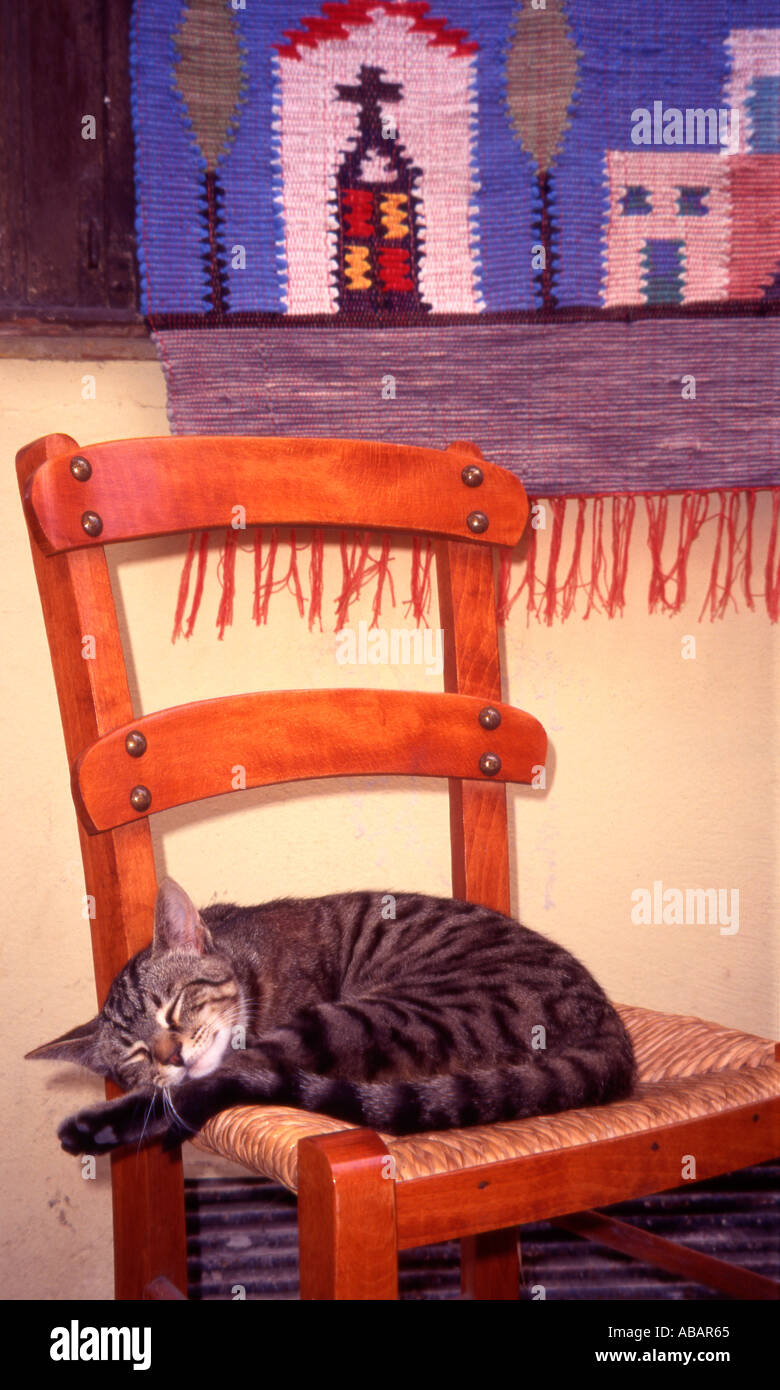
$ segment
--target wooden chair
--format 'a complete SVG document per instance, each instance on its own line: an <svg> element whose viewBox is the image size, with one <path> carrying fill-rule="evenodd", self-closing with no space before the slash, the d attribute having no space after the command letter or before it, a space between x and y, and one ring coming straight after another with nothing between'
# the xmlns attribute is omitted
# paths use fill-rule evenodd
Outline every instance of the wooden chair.
<svg viewBox="0 0 780 1390"><path fill-rule="evenodd" d="M355 441L186 437L115 442L81 448L70 437L53 433L20 451L17 468L51 652L78 818L87 889L100 907L92 924L97 991L102 1001L115 974L150 939L156 884L148 817L157 811L231 790L231 767L243 763L248 787L321 776L382 772L449 777L453 894L510 911L505 780L529 782L545 755L545 734L534 718L502 704L491 547L516 543L525 525L528 504L519 481L464 443L440 451ZM298 1190L301 1285L303 1299L397 1299L397 1250L453 1238L462 1240L463 1296L499 1300L519 1297L517 1226L544 1218L739 1298L777 1297L773 1281L635 1229L591 1209L679 1186L693 1157L698 1181L768 1159L779 1151L780 1071L772 1042L696 1020L625 1007L638 1058L640 1082L636 1095L624 1102L560 1115L402 1139L384 1137L331 1119L280 1107L236 1107L212 1119L196 1141ZM254 694L200 702L142 717L134 716L104 550L107 543L229 525L236 500L246 507L246 525L295 523L433 534L440 610L445 636L445 694L345 690ZM156 1146L112 1156L116 1298L181 1296L187 1284L181 1154ZM95 659L82 659L83 635L95 636Z"/></svg>

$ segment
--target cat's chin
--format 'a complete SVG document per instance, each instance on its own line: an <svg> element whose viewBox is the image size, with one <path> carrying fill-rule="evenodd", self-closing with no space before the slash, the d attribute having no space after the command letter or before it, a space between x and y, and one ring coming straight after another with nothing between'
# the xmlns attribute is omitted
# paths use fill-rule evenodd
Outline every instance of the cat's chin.
<svg viewBox="0 0 780 1390"><path fill-rule="evenodd" d="M188 1079L197 1079L210 1074L218 1068L228 1048L231 1034L230 1028L222 1028L217 1033L209 1047L192 1062L187 1064L186 1073Z"/></svg>

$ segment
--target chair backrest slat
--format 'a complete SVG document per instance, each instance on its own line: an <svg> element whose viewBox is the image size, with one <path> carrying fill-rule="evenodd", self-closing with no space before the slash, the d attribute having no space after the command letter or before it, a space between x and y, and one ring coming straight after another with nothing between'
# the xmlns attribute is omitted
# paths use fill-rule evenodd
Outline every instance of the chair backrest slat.
<svg viewBox="0 0 780 1390"><path fill-rule="evenodd" d="M392 774L530 782L534 765L544 761L547 735L534 717L505 705L488 706L477 696L357 688L262 692L197 702L149 715L116 729L88 747L75 762L72 779L74 799L83 825L92 834L180 804L251 787L322 777ZM488 721L501 720L497 727L487 731L479 721L488 709Z"/></svg>
<svg viewBox="0 0 780 1390"><path fill-rule="evenodd" d="M178 437L70 447L31 470L23 494L28 524L46 554L153 536L220 527L263 525L357 526L377 531L415 531L511 546L517 542L525 524L528 500L517 477L483 459L470 445L452 445L447 451L346 440L237 437Z"/></svg>
<svg viewBox="0 0 780 1390"><path fill-rule="evenodd" d="M386 771L449 776L453 893L509 912L510 907L505 779L530 781L536 765L544 762L546 739L535 718L502 706L493 570L494 543L510 544L522 534L528 503L519 480L484 460L474 446L459 443L444 451L346 441L234 438L137 440L81 448L69 436L51 435L20 452L17 465L47 629L80 825L88 893L96 899L92 931L99 999L122 964L148 941L156 884L148 816L128 804L130 789L152 783L150 811L232 789L235 764L246 765L246 787L310 776ZM134 719L104 547L109 540L230 524L235 506L244 506L246 525L267 521L411 530L435 534L446 695L371 691L308 692L292 701L282 693L230 698ZM129 729L146 732L148 752L133 760L124 743ZM489 704L502 715L498 728L484 728L476 716ZM503 766L493 777L478 767L483 753L498 754ZM85 511L100 514L100 534L89 537L82 524ZM466 518L475 510L486 514L488 529L473 531ZM303 731L295 721L306 710Z"/></svg>

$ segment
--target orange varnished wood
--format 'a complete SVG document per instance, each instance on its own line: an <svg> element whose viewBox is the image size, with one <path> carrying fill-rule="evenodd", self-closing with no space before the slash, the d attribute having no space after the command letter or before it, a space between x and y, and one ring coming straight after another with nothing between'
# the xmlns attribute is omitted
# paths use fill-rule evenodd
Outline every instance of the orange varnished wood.
<svg viewBox="0 0 780 1390"><path fill-rule="evenodd" d="M682 1276L694 1283L718 1290L733 1298L756 1300L780 1300L780 1283L771 1279L686 1246L677 1245L669 1240L600 1212L587 1211L554 1220L553 1225L620 1251L644 1262Z"/></svg>
<svg viewBox="0 0 780 1390"><path fill-rule="evenodd" d="M92 833L139 819L130 802L130 792L139 783L151 791L150 813L240 788L313 778L384 773L424 776L481 776L478 763L485 752L498 754L503 765L493 779L530 782L534 766L545 760L547 736L536 718L507 706L500 706L501 725L487 733L477 719L486 702L475 696L362 689L265 692L210 700L166 710L123 725L86 749L74 763L72 782L74 799L82 823ZM143 733L148 747L141 757L130 757L124 740L131 730Z"/></svg>
<svg viewBox="0 0 780 1390"><path fill-rule="evenodd" d="M517 1301L519 1296L520 1268L518 1234L515 1227L466 1237L461 1242L461 1290L463 1298L484 1301Z"/></svg>
<svg viewBox="0 0 780 1390"><path fill-rule="evenodd" d="M440 541L435 548L440 619L444 633L444 690L464 696L476 696L503 711L492 553L458 542ZM507 914L511 912L506 791L504 785L454 777L449 784L450 830L453 896L481 903ZM501 1233L491 1232L461 1241L461 1287L468 1296L485 1300L500 1296L493 1291L503 1289L502 1297L518 1297L518 1252ZM535 767L545 762L546 740L544 757L530 759L528 782L532 780Z"/></svg>
<svg viewBox="0 0 780 1390"><path fill-rule="evenodd" d="M352 440L232 437L168 437L143 440L130 440L67 448L32 471L23 493L28 523L44 553L184 531L231 526L236 519L235 507L243 507L245 524L308 524L425 532L468 538L486 544L514 545L524 531L528 505L521 482L506 470L480 459L485 481L477 488L465 486L461 469L476 462L474 453L454 447L446 451ZM89 461L93 473L86 482L76 481L69 468L75 452ZM80 523L85 511L97 512L103 523L102 533L92 541ZM489 517L488 530L472 537L466 518L476 510Z"/></svg>
<svg viewBox="0 0 780 1390"><path fill-rule="evenodd" d="M369 1130L351 1130L303 1139L298 1145L298 1185L300 1292L303 1300L397 1300L398 1293L394 1165L381 1138Z"/></svg>
<svg viewBox="0 0 780 1390"><path fill-rule="evenodd" d="M681 1185L681 1155L696 1154L698 1182L776 1157L778 1140L778 1102L762 1101L727 1112L573 1148L547 1152L401 1183L397 1188L397 1219L399 1248L407 1248L559 1216L667 1190Z"/></svg>
<svg viewBox="0 0 780 1390"><path fill-rule="evenodd" d="M495 606L492 553L458 542L439 542L435 548L440 619L444 635L444 683L446 692L478 697L481 701L500 707L501 681ZM469 780L450 781L450 818L453 894L462 899L479 902L503 912L510 913L507 810L505 787L494 780ZM546 749L543 756L531 760L528 781L532 780L534 766L545 763ZM501 732L501 726L488 736L496 739Z"/></svg>
<svg viewBox="0 0 780 1390"><path fill-rule="evenodd" d="M48 557L31 545L50 649L68 760L108 730L133 716L112 594L103 549ZM115 1285L117 1298L136 1300L152 1277L163 1276L179 1287L186 1287L186 1255L181 1158L156 1148L112 1158L112 1181L115 1227ZM95 915L90 925L98 1000L101 1004L115 975L132 955L150 942L157 885L148 822L144 821L91 837L79 827L87 893L94 897ZM49 453L77 445L65 436L54 435L35 442L17 456L17 471L22 491L29 475ZM95 636L95 660L82 659L82 636Z"/></svg>

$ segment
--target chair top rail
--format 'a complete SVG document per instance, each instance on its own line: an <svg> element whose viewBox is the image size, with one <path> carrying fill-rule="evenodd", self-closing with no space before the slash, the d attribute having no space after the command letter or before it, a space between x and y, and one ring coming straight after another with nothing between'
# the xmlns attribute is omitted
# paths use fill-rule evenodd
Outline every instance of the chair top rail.
<svg viewBox="0 0 780 1390"><path fill-rule="evenodd" d="M348 439L301 439L285 437L179 436L124 440L76 447L48 459L32 470L23 487L23 501L30 530L43 554L51 555L96 545L198 530L259 525L307 525L424 533L513 547L525 528L528 500L518 477L484 459L475 445L460 441L443 450Z"/></svg>
<svg viewBox="0 0 780 1390"><path fill-rule="evenodd" d="M71 787L79 818L90 835L109 830L181 804L252 787L323 777L391 774L463 778L484 781L531 783L546 757L547 734L537 720L521 710L477 696L368 689L319 689L298 691L263 692L213 699L167 709L141 718L97 739L74 761Z"/></svg>

